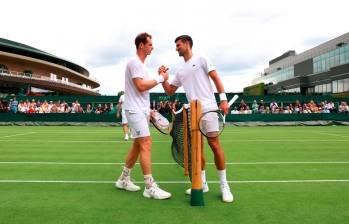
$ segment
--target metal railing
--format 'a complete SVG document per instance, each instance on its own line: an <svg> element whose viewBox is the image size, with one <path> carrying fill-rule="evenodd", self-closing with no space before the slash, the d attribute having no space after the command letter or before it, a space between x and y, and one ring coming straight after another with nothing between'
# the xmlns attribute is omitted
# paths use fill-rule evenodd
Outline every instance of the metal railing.
<svg viewBox="0 0 349 224"><path fill-rule="evenodd" d="M94 92L98 92L98 90L94 90L88 86L84 86L73 83L68 81L64 81L59 79L53 79L47 76L45 76L34 74L21 72L5 70L6 69L0 69L0 75L6 76L23 78L30 79L39 80L43 80L54 83L58 83L70 86L75 87L86 90Z"/></svg>

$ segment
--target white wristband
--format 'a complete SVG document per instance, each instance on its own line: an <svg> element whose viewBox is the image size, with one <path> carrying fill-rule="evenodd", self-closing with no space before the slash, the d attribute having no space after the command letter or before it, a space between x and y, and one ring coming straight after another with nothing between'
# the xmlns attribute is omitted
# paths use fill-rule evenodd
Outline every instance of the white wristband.
<svg viewBox="0 0 349 224"><path fill-rule="evenodd" d="M220 101L225 101L223 100L227 101L227 98L225 93L220 93L219 95Z"/></svg>
<svg viewBox="0 0 349 224"><path fill-rule="evenodd" d="M155 80L157 83L158 84L164 82L164 77L161 75L160 75L156 77Z"/></svg>

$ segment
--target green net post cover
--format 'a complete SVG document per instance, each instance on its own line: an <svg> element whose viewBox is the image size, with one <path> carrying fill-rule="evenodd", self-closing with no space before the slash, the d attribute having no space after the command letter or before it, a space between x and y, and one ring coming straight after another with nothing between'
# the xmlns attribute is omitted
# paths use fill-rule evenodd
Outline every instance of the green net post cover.
<svg viewBox="0 0 349 224"><path fill-rule="evenodd" d="M190 202L191 206L204 206L203 190L201 189L191 189L191 200Z"/></svg>

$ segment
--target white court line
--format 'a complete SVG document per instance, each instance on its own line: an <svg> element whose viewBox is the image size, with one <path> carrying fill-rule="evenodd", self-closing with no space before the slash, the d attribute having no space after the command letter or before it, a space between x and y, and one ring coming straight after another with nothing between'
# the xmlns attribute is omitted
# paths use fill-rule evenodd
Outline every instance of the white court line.
<svg viewBox="0 0 349 224"><path fill-rule="evenodd" d="M34 134L37 132L29 132L27 133L23 133L10 135L4 136L0 136L0 138L6 138L11 137L20 136ZM18 140L13 140L16 141Z"/></svg>
<svg viewBox="0 0 349 224"><path fill-rule="evenodd" d="M20 139L16 140L12 139L0 139L0 142L30 142L51 143L132 143L132 141L118 140L42 140ZM296 139L244 139L236 139L234 140L220 140L220 142L286 142L284 141L291 142L348 142L349 140L349 139ZM154 140L151 142L160 143L171 143L173 139L169 138L168 140Z"/></svg>
<svg viewBox="0 0 349 224"><path fill-rule="evenodd" d="M0 180L0 183L57 183L78 184L112 184L116 182L114 181L108 181L98 180L100 181L92 180ZM337 179L333 180L256 180L228 181L228 183L237 184L261 183L328 183L345 182L349 182L349 179ZM162 184L188 184L191 182L189 181L157 181L157 183ZM206 181L209 183L218 184L221 182L217 181ZM144 183L144 181L134 181L134 183L140 184Z"/></svg>
<svg viewBox="0 0 349 224"><path fill-rule="evenodd" d="M124 162L116 162L114 163L104 162L97 163L99 162L55 162L35 161L0 161L0 164L21 164L42 165L124 165ZM293 161L277 162L273 161L271 162L227 162L224 164L229 165L277 165L298 164L349 164L349 161L297 161ZM151 164L156 165L177 165L177 163L173 162L154 162ZM215 165L215 163L209 162L205 164L208 165ZM136 163L136 165L141 165L138 163Z"/></svg>
<svg viewBox="0 0 349 224"><path fill-rule="evenodd" d="M312 131L311 133L319 134L332 136L339 137L348 138L349 136L347 136L336 134L324 132ZM330 141L332 141L331 139Z"/></svg>

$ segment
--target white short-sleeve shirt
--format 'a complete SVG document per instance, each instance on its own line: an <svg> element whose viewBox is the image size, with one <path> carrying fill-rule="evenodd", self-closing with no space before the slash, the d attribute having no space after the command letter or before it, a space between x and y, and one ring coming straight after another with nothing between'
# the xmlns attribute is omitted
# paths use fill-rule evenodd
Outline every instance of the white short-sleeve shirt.
<svg viewBox="0 0 349 224"><path fill-rule="evenodd" d="M122 95L121 95L118 102L120 103L122 111L124 111L124 106L125 98L124 94Z"/></svg>
<svg viewBox="0 0 349 224"><path fill-rule="evenodd" d="M189 102L196 99L201 101L202 105L202 111L205 112L210 110L214 110L218 109L216 101L214 94L214 90L209 77L208 73L216 69L208 59L201 56L197 56L193 55L177 72L171 84L177 87L183 86L187 98Z"/></svg>
<svg viewBox="0 0 349 224"><path fill-rule="evenodd" d="M141 78L144 80L149 80L149 76L146 68L137 55L136 57L132 58L127 64L125 74L125 96L124 109L127 110L143 111L147 111L149 110L150 102L150 95L148 89L147 91L139 92L134 84L133 79L136 78Z"/></svg>

